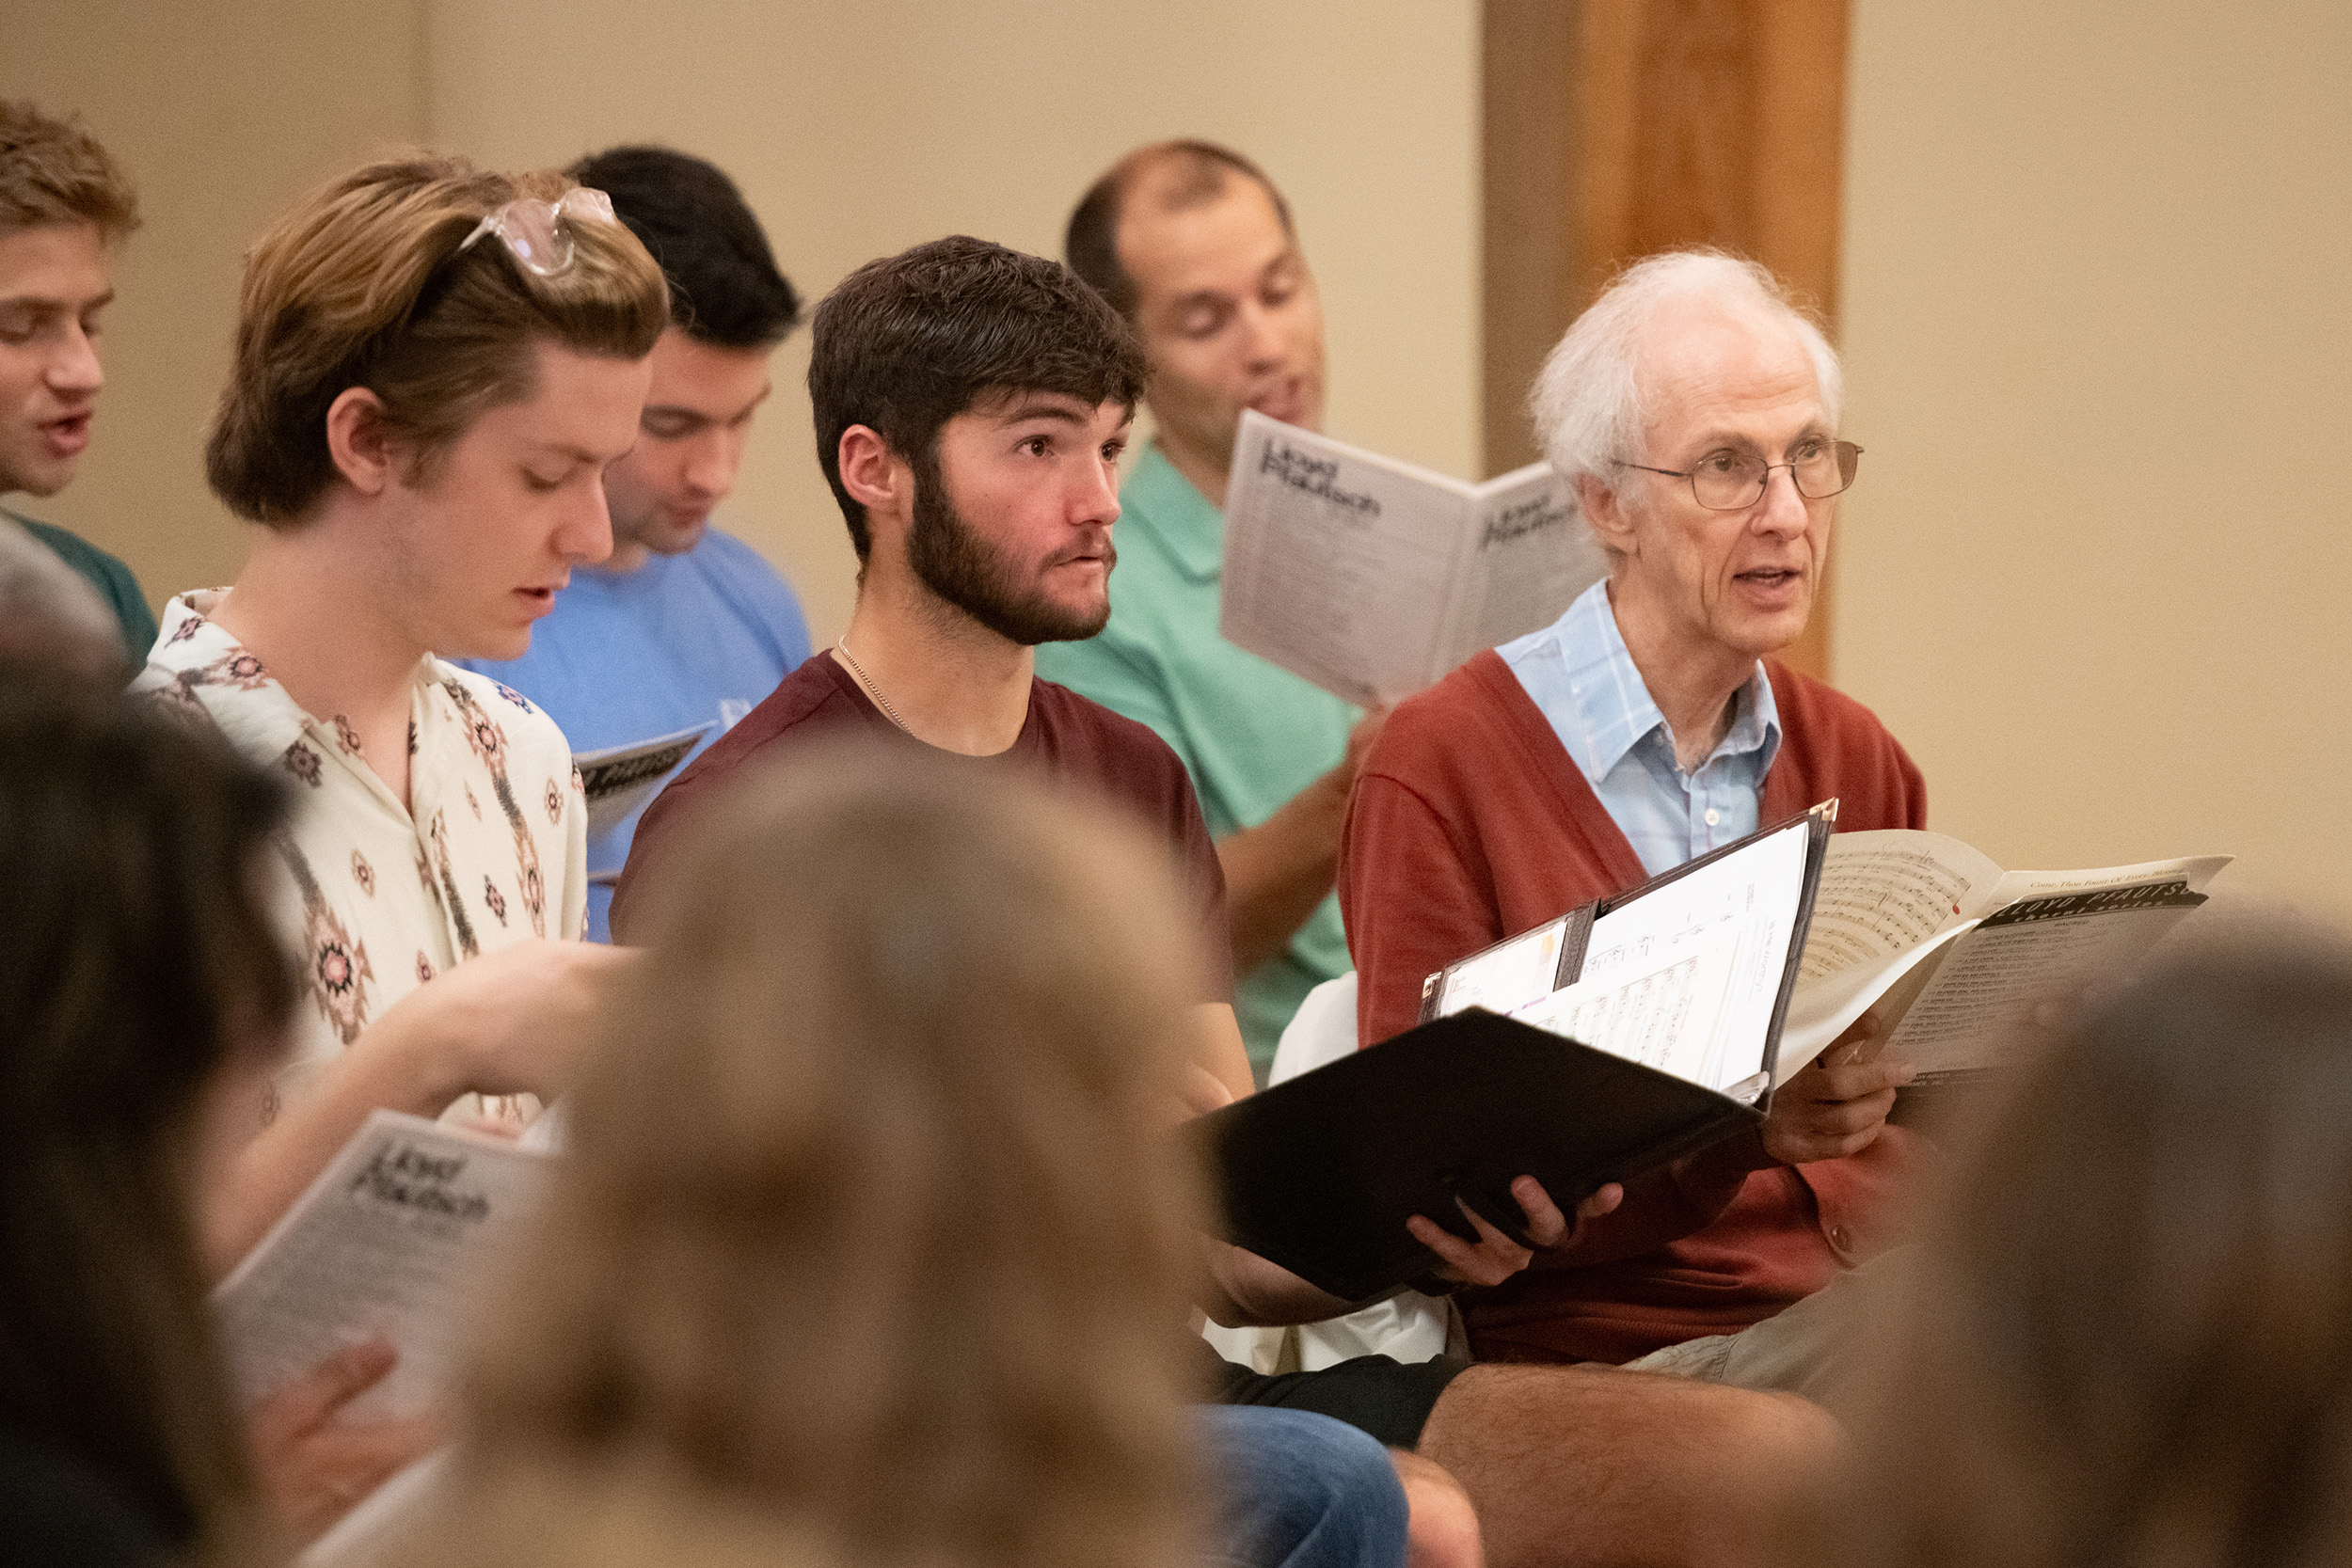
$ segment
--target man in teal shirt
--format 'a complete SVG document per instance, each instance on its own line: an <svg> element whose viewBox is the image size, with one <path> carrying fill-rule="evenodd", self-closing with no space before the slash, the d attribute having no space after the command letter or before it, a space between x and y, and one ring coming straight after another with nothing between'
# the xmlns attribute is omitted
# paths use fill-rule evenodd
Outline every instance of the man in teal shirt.
<svg viewBox="0 0 2352 1568"><path fill-rule="evenodd" d="M1225 483L1243 408L1313 429L1323 415L1324 346L1319 300L1285 201L1261 169L1238 154L1202 142L1178 141L1138 149L1104 174L1072 216L1066 259L1137 328L1152 363L1147 400L1157 432L1122 488L1109 625L1092 641L1041 645L1037 673L1152 728L1185 762L1225 869L1237 974L1236 1009L1256 1076L1263 1084L1279 1034L1311 987L1352 967L1333 887L1341 825L1357 765L1381 721L1221 638L1218 628Z"/></svg>
<svg viewBox="0 0 2352 1568"><path fill-rule="evenodd" d="M23 102L0 101L0 494L55 495L69 483L90 436L96 397L103 382L97 343L101 313L113 298L112 267L120 241L138 223L133 191L110 158L77 120L50 116ZM103 613L118 631L129 669L141 666L157 633L156 621L127 565L65 530L0 511L0 554L24 572L55 579L54 599L72 620Z"/></svg>

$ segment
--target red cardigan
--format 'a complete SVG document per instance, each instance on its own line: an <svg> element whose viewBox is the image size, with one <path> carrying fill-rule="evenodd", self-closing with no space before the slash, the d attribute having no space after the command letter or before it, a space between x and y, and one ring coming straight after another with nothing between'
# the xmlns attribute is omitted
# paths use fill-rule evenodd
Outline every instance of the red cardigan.
<svg viewBox="0 0 2352 1568"><path fill-rule="evenodd" d="M1367 759L1349 802L1338 885L1359 987L1359 1039L1385 1040L1417 1021L1422 978L1454 959L1647 878L1633 850L1509 667L1488 651L1395 709ZM1474 1352L1483 1359L1621 1362L1692 1337L1739 1330L1808 1294L1882 1243L1923 1151L1914 1135L1889 1127L1863 1154L1793 1167L1774 1163L1752 1134L1717 1146L1634 1184L1620 1211L1588 1226L1577 1248L1549 1250L1511 1283L1462 1298ZM1783 741L1761 791L1760 820L1769 825L1836 795L1840 831L1924 827L1926 793L1919 770L1865 706L1821 684L1767 660Z"/></svg>

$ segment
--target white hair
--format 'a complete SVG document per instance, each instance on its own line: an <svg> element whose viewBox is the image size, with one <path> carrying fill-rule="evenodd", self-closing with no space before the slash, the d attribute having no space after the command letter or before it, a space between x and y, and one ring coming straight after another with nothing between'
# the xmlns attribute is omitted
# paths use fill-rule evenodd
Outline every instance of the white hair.
<svg viewBox="0 0 2352 1568"><path fill-rule="evenodd" d="M1812 362L1827 421L1835 430L1842 403L1842 372L1838 357L1815 322L1796 307L1780 282L1763 265L1710 249L1690 249L1654 255L1627 267L1574 323L1548 357L1531 390L1529 404L1539 443L1553 467L1572 484L1588 473L1614 489L1612 463L1639 456L1638 444L1651 410L1643 362L1644 341L1651 325L1669 305L1705 299L1758 319L1786 325L1798 337Z"/></svg>

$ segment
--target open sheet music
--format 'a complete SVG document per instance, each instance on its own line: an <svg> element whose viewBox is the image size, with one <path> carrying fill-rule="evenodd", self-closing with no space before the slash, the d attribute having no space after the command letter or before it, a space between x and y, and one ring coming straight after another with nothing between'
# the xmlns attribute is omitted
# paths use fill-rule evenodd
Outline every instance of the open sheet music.
<svg viewBox="0 0 2352 1568"><path fill-rule="evenodd" d="M472 1291L485 1267L509 1249L543 1195L548 1157L488 1136L459 1132L420 1117L379 1109L215 1293L215 1306L237 1395L246 1404L266 1396L351 1342L380 1332L396 1345L400 1357L387 1379L347 1407L358 1416L412 1414L448 1391Z"/></svg>
<svg viewBox="0 0 2352 1568"><path fill-rule="evenodd" d="M1797 990L1783 1036L1778 1068L1783 1077L1804 1065L1872 1006L1899 1020L1877 1050L1914 1064L1927 1080L1994 1068L2023 1037L2029 1008L2044 995L2072 990L2140 956L2206 900L2204 891L2231 856L2192 857L2088 870L2008 872L1957 838L1928 832L1891 830L1837 835L1829 846Z"/></svg>
<svg viewBox="0 0 2352 1568"><path fill-rule="evenodd" d="M1778 1039L1773 1076L1784 1080L1809 1062L1875 1005L1892 1026L1872 1050L1913 1063L1926 1082L1994 1067L2021 1041L2031 1006L2138 957L2205 901L2205 888L2231 857L2208 855L2089 870L2007 872L1963 841L1928 832L1891 830L1833 835L1824 852L1800 965ZM1619 908L1605 900L1586 935L1575 911L1456 962L1430 978L1423 1016L1439 1017L1474 1006L1507 1013L1604 1049L1621 1050L1613 1019L1641 1017L1662 984L1714 986L1712 969L1663 967L1663 957L1697 941L1702 927L1692 910L1732 872L1702 862L1661 881L1670 897L1648 892ZM1667 1055L1657 1043L1626 1043L1621 1052L1720 1090L1736 1065L1708 1053L1706 997L1692 998ZM1726 983L1755 1009L1762 981L1744 969ZM1646 962L1637 991L1618 998L1612 989ZM1637 929L1645 944L1628 948Z"/></svg>
<svg viewBox="0 0 2352 1568"><path fill-rule="evenodd" d="M1822 861L1825 824L1817 827L1810 815L1699 859L1625 894L1575 911L1446 967L1424 987L1424 1018L1438 1018L1478 1005L1662 1070L1707 1088L1752 1099L1767 1085L1779 1019L1791 985L1790 959L1810 918L1812 881Z"/></svg>
<svg viewBox="0 0 2352 1568"><path fill-rule="evenodd" d="M1476 486L1270 420L1251 409L1243 415L1227 493L1220 629L1225 637L1359 706L1400 699L1436 682L1477 653L1552 623L1582 590L1606 574L1605 559L1576 515L1566 484L1542 462Z"/></svg>

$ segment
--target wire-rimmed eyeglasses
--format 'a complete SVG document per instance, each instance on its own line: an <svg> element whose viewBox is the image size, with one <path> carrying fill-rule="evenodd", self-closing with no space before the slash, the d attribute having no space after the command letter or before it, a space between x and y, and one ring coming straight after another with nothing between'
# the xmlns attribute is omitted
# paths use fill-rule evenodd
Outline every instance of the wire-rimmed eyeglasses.
<svg viewBox="0 0 2352 1568"><path fill-rule="evenodd" d="M1698 504L1710 510L1730 511L1745 510L1761 499L1772 470L1787 467L1799 495L1809 499L1821 499L1840 494L1853 483L1863 449L1851 442L1809 439L1793 448L1788 462L1767 465L1759 455L1725 450L1710 453L1691 470L1670 470L1616 460L1615 466L1687 480Z"/></svg>

